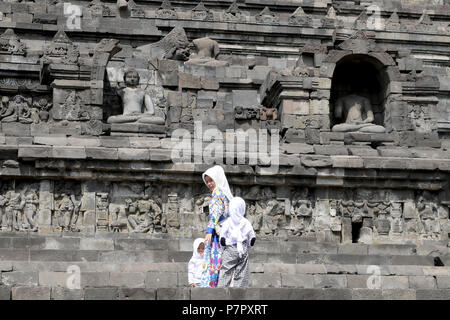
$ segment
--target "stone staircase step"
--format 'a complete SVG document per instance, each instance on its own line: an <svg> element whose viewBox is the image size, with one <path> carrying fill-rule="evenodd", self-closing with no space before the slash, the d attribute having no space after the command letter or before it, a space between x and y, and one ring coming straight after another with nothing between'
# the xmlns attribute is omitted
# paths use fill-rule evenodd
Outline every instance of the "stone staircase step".
<svg viewBox="0 0 450 320"><path fill-rule="evenodd" d="M118 262L188 262L193 253L187 251L153 250L140 250L136 251L114 250L58 250L36 249L0 249L0 261L56 261L79 262L85 261ZM307 254L299 253L295 254L281 253L258 253L250 252L250 258L253 263L315 264L346 265L415 265L434 266L434 256L402 255L368 255L346 254ZM450 264L450 254L440 257L446 266Z"/></svg>
<svg viewBox="0 0 450 320"><path fill-rule="evenodd" d="M262 301L269 300L392 300L450 300L450 289L439 289L435 290L425 289L336 289L274 288L250 288L246 289L238 288L166 288L162 287L156 288L126 288L113 286L109 287L93 287L71 290L63 287L35 286L19 286L13 287L0 285L0 300L109 300L218 300L258 300Z"/></svg>
<svg viewBox="0 0 450 320"><path fill-rule="evenodd" d="M165 239L141 238L145 235L132 234L133 238L125 238L121 235L114 238L110 235L82 238L78 233L71 237L53 236L45 236L36 234L10 233L0 233L0 249L8 249L53 250L112 250L116 251L165 250L187 252L192 252L193 239ZM425 242L421 244L358 244L354 243L342 244L320 243L309 241L293 240L289 241L275 240L258 240L252 251L256 253L271 253L290 254L294 253L313 254L334 254L357 255L434 255L432 256L450 254L450 248L446 243L436 242Z"/></svg>
<svg viewBox="0 0 450 320"><path fill-rule="evenodd" d="M450 274L433 276L434 275L382 275L378 277L374 274L303 274L299 273L294 274L275 272L256 273L252 272L250 276L250 287L255 288L285 287L292 288L370 288L393 289L450 289ZM188 283L187 269L180 271L168 271L160 270L133 272L125 271L80 271L81 287L106 287L111 286L135 288L178 287L186 287ZM72 273L65 271L40 271L10 271L1 273L1 283L10 286L38 286L63 287L67 286L67 281L72 277Z"/></svg>
<svg viewBox="0 0 450 320"><path fill-rule="evenodd" d="M450 267L441 267L417 265L356 265L322 264L303 264L267 263L257 263L250 259L250 272L255 274L262 273L275 273L295 275L296 274L330 274L369 275L374 274L374 267L376 267L380 275L387 276L394 275L417 276L443 276L450 275ZM167 272L187 272L187 262L110 262L88 261L75 262L65 261L0 261L0 271L7 272L13 271L28 272L38 271L51 272L66 272L69 267L75 265L79 267L81 272L152 272L156 271Z"/></svg>

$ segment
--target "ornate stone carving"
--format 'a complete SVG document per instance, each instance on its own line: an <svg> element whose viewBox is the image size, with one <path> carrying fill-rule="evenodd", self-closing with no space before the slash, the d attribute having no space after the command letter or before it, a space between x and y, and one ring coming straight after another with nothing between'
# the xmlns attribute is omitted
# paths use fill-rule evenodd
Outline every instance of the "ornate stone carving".
<svg viewBox="0 0 450 320"><path fill-rule="evenodd" d="M386 29L389 30L400 30L401 26L401 22L398 15L397 10L398 9L395 9L391 16L390 16L386 22Z"/></svg>
<svg viewBox="0 0 450 320"><path fill-rule="evenodd" d="M169 59L173 60L186 61L189 59L190 51L189 47L190 43L183 28L181 27L176 27L161 40L155 43L138 47L136 48L137 52L147 55L147 56L159 59Z"/></svg>
<svg viewBox="0 0 450 320"><path fill-rule="evenodd" d="M133 202L129 199L126 200L126 203L128 215L128 224L130 232L139 233L154 233L156 230L161 231L161 209L158 205L154 200L150 199L148 195L144 195L143 199Z"/></svg>
<svg viewBox="0 0 450 320"><path fill-rule="evenodd" d="M11 100L8 96L3 96L1 101L0 118L2 122L19 122L27 124L30 123L35 123L39 122L37 111L31 108L31 98L26 98L21 95L16 95Z"/></svg>
<svg viewBox="0 0 450 320"><path fill-rule="evenodd" d="M109 194L107 193L96 193L96 226L97 230L104 231L108 231L109 229L110 222L109 211L109 200L108 198Z"/></svg>
<svg viewBox="0 0 450 320"><path fill-rule="evenodd" d="M300 236L306 232L311 231L312 225L312 219L313 211L311 201L307 200L293 200L291 204L290 217L290 222L287 228L292 236Z"/></svg>
<svg viewBox="0 0 450 320"><path fill-rule="evenodd" d="M64 31L60 30L56 34L53 39L52 43L46 48L43 56L41 59L41 64L49 64L53 63L62 64L77 64L79 56L79 51L77 46L73 44Z"/></svg>
<svg viewBox="0 0 450 320"><path fill-rule="evenodd" d="M49 116L50 116L49 112L52 106L52 104L49 97L40 97L40 98L36 98L33 102L33 108L38 115L38 119L34 118L33 119L33 123L46 122L49 120Z"/></svg>
<svg viewBox="0 0 450 320"><path fill-rule="evenodd" d="M125 88L119 91L119 95L121 96L123 108L123 114L121 115L108 117L107 123L141 123L163 125L165 124L165 113L158 115L155 105L151 96L147 91L139 87L140 76L136 70L130 69L124 75Z"/></svg>
<svg viewBox="0 0 450 320"><path fill-rule="evenodd" d="M240 9L239 5L236 0L230 5L230 7L224 12L223 16L223 20L227 22L245 22L246 20L246 14Z"/></svg>
<svg viewBox="0 0 450 320"><path fill-rule="evenodd" d="M210 21L214 21L214 17L213 12L206 8L203 2L204 1L200 1L196 7L191 11L191 18L194 20Z"/></svg>
<svg viewBox="0 0 450 320"><path fill-rule="evenodd" d="M312 24L312 19L310 16L306 15L302 8L303 7L298 7L294 13L290 16L288 21L290 25L309 26L313 25Z"/></svg>
<svg viewBox="0 0 450 320"><path fill-rule="evenodd" d="M60 194L62 195L56 194L55 197L55 211L52 225L61 231L69 231L76 232L80 231L77 226L80 210L81 205L81 201L77 201L74 195L69 195L65 193Z"/></svg>
<svg viewBox="0 0 450 320"><path fill-rule="evenodd" d="M141 6L138 6L133 0L129 0L128 3L128 8L130 12L130 17L133 18L143 18L145 17L145 13Z"/></svg>
<svg viewBox="0 0 450 320"><path fill-rule="evenodd" d="M235 118L237 120L243 120L260 119L260 116L262 112L259 108L255 108L247 107L245 108L240 106L236 106L234 110ZM268 110L270 109L264 108ZM273 113L272 111L272 115L273 117Z"/></svg>
<svg viewBox="0 0 450 320"><path fill-rule="evenodd" d="M0 37L0 54L22 55L26 55L26 49L25 44L21 42L17 35L16 36L13 30L14 29L7 29Z"/></svg>
<svg viewBox="0 0 450 320"><path fill-rule="evenodd" d="M179 229L181 225L180 223L179 210L179 201L177 193L169 193L167 202L165 205L161 223L163 232L167 232L175 229Z"/></svg>
<svg viewBox="0 0 450 320"><path fill-rule="evenodd" d="M156 12L156 17L162 19L177 19L178 17L176 12L172 6L169 0L164 0L161 5Z"/></svg>
<svg viewBox="0 0 450 320"><path fill-rule="evenodd" d="M433 131L436 127L436 123L432 118L431 111L431 107L425 104L408 104L407 117L410 119L415 131L423 133Z"/></svg>
<svg viewBox="0 0 450 320"><path fill-rule="evenodd" d="M279 16L271 11L268 7L265 7L260 13L255 16L255 19L257 23L268 24L278 24L279 22Z"/></svg>
<svg viewBox="0 0 450 320"><path fill-rule="evenodd" d="M270 200L261 200L256 203L256 208L257 212L262 212L262 225L260 231L261 235L273 235L277 234L278 230L280 230L280 225L283 220L285 212L285 203L274 199Z"/></svg>
<svg viewBox="0 0 450 320"><path fill-rule="evenodd" d="M91 13L92 17L114 17L115 15L111 8L105 4L100 1L102 0L94 0L90 3L89 3L87 7Z"/></svg>
<svg viewBox="0 0 450 320"><path fill-rule="evenodd" d="M276 108L261 108L260 110L260 114L259 119L263 121L268 120L277 120L278 118L278 109Z"/></svg>
<svg viewBox="0 0 450 320"><path fill-rule="evenodd" d="M26 191L24 198L24 203L25 201L24 207L23 214L23 229L35 232L39 229L38 228L36 222L36 216L38 212L39 198L35 190L31 190L27 192Z"/></svg>
<svg viewBox="0 0 450 320"><path fill-rule="evenodd" d="M228 65L228 62L222 61L216 59L220 52L220 48L218 42L209 38L201 38L193 40L193 52L190 57L186 64L192 64L210 66L224 66Z"/></svg>

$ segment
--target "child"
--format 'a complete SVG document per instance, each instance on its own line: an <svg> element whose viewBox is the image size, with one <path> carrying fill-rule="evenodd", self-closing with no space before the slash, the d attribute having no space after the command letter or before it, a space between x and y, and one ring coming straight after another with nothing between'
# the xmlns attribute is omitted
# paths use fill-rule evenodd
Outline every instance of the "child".
<svg viewBox="0 0 450 320"><path fill-rule="evenodd" d="M220 243L224 247L222 265L220 271L218 287L229 287L233 276L234 287L248 287L249 275L249 271L248 254L250 246L253 246L256 240L255 233L251 224L244 216L246 208L245 201L239 197L235 197L230 202L229 206L230 218L225 221L222 226Z"/></svg>
<svg viewBox="0 0 450 320"><path fill-rule="evenodd" d="M190 287L195 287L200 285L202 275L203 265L205 263L204 256L205 243L203 238L198 238L194 241L193 248L193 255L188 264L188 281Z"/></svg>

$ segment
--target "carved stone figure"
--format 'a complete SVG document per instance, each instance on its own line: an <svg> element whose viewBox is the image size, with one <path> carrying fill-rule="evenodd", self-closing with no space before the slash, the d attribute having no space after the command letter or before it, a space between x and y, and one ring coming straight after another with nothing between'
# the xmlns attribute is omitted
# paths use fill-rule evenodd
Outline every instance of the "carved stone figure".
<svg viewBox="0 0 450 320"><path fill-rule="evenodd" d="M39 198L36 192L33 190L26 194L25 197L24 201L25 201L23 213L24 213L23 220L24 229L29 230L35 232L37 231L36 216L38 212Z"/></svg>
<svg viewBox="0 0 450 320"><path fill-rule="evenodd" d="M109 222L109 207L108 194L106 193L96 194L96 221L97 229L100 230L106 231L108 230Z"/></svg>
<svg viewBox="0 0 450 320"><path fill-rule="evenodd" d="M337 132L353 132L358 131L358 132L381 133L385 132L385 128L382 126L373 124L374 116L371 105L370 100L356 94L352 94L340 98L336 101L334 114L337 119L343 119L343 123L333 126L332 131Z"/></svg>
<svg viewBox="0 0 450 320"><path fill-rule="evenodd" d="M246 218L250 221L255 232L255 233L259 233L261 229L263 220L263 215L261 211L258 212L256 209L256 205L254 204L248 204L248 209L246 214Z"/></svg>
<svg viewBox="0 0 450 320"><path fill-rule="evenodd" d="M180 225L179 212L179 203L178 194L176 193L170 193L168 196L168 201L165 206L165 211L163 217L162 215L161 224L162 226L164 231L167 231L173 229L179 229L181 224Z"/></svg>
<svg viewBox="0 0 450 320"><path fill-rule="evenodd" d="M127 87L119 91L119 93L122 99L123 107L123 114L109 117L107 121L109 123L132 123L165 124L165 119L162 117L155 114L155 107L151 97L146 91L138 86L140 78L138 72L133 69L129 69L124 76L124 81Z"/></svg>
<svg viewBox="0 0 450 320"><path fill-rule="evenodd" d="M5 201L5 219L4 230L10 231L14 230L16 225L14 221L14 210L13 206L11 202L11 198L13 197L14 193L15 192L10 190L6 193L4 201Z"/></svg>
<svg viewBox="0 0 450 320"><path fill-rule="evenodd" d="M192 64L210 66L224 66L229 64L225 61L216 60L216 59L220 52L220 50L218 42L209 38L205 37L206 38L201 38L193 40L193 49L194 53L192 53L189 59L185 64Z"/></svg>
<svg viewBox="0 0 450 320"><path fill-rule="evenodd" d="M189 59L190 51L189 47L190 43L183 28L178 26L177 26L161 40L155 43L150 44L142 46L136 48L136 55L146 55L144 56L160 59L168 59L173 60L186 61Z"/></svg>
<svg viewBox="0 0 450 320"><path fill-rule="evenodd" d="M63 193L61 196L62 198L57 209L56 216L58 225L61 229L61 231L79 231L76 226L78 219L79 212L81 204L81 202L75 200L75 198L73 195L69 197L68 195Z"/></svg>
<svg viewBox="0 0 450 320"><path fill-rule="evenodd" d="M311 202L308 200L294 200L291 205L291 209L290 212L291 218L289 226L286 228L290 231L291 235L298 236L302 235L304 232L308 231L311 224L311 219L313 212L313 210L311 206Z"/></svg>
<svg viewBox="0 0 450 320"><path fill-rule="evenodd" d="M52 103L46 98L41 98L36 101L34 101L33 106L36 111L37 111L38 115L38 119L36 119L33 115L33 123L43 122L47 122L49 119L50 113L49 113L51 106L52 108Z"/></svg>
<svg viewBox="0 0 450 320"><path fill-rule="evenodd" d="M134 204L135 212L129 215L128 218L129 225L133 233L151 233L155 232L156 227L161 224L161 208L157 205L155 201L150 199L148 195L144 195L143 199L139 200ZM127 206L132 207L130 201L127 201Z"/></svg>
<svg viewBox="0 0 450 320"><path fill-rule="evenodd" d="M118 207L112 212L112 221L110 225L113 232L119 232L128 227L128 218L126 214L127 210L123 211Z"/></svg>
<svg viewBox="0 0 450 320"><path fill-rule="evenodd" d="M439 233L439 225L437 217L437 211L438 213L437 206L433 203L426 203L423 197L420 196L417 204L417 208L419 215L420 222L423 227L419 231L423 234L425 238L431 238Z"/></svg>
<svg viewBox="0 0 450 320"><path fill-rule="evenodd" d="M16 193L12 190L10 194L9 205L12 211L12 223L14 230L19 231L23 231L23 209L25 205L25 201L23 200L21 195L20 193Z"/></svg>
<svg viewBox="0 0 450 320"><path fill-rule="evenodd" d="M263 219L262 226L260 231L262 235L272 235L276 234L279 228L279 224L284 214L285 210L284 204L278 201L273 199L274 200L262 201L258 201L259 209L257 205L257 210L263 210Z"/></svg>
<svg viewBox="0 0 450 320"><path fill-rule="evenodd" d="M261 108L260 111L260 120L264 120L262 121L269 120L277 120L278 118L278 109L276 108Z"/></svg>

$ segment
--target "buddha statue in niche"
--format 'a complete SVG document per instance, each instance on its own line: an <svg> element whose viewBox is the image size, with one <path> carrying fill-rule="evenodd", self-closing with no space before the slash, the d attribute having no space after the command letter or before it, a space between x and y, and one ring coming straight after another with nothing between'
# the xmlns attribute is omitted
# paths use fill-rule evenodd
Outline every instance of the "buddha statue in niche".
<svg viewBox="0 0 450 320"><path fill-rule="evenodd" d="M374 115L371 103L369 99L356 93L352 93L338 98L335 103L334 112L335 119L341 119L342 123L337 124L332 127L332 132L355 132L378 133L384 133L386 129L382 126L374 124Z"/></svg>
<svg viewBox="0 0 450 320"><path fill-rule="evenodd" d="M155 114L155 107L151 97L146 91L138 86L140 78L138 72L133 69L129 69L124 75L124 81L126 85L126 88L120 90L119 94L122 100L123 108L123 115L110 116L107 121L109 123L118 123L122 124L135 123L153 124L164 125L166 120L162 117Z"/></svg>

